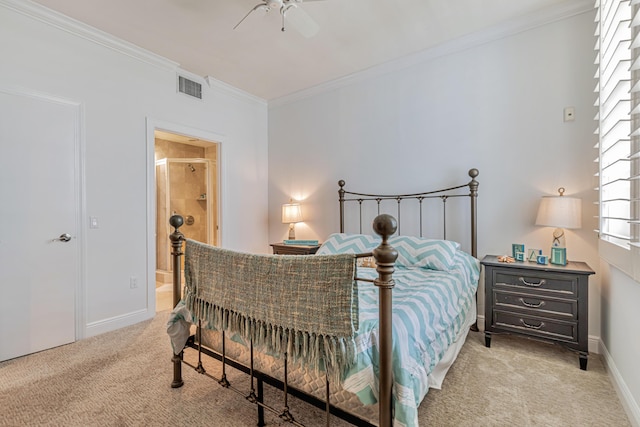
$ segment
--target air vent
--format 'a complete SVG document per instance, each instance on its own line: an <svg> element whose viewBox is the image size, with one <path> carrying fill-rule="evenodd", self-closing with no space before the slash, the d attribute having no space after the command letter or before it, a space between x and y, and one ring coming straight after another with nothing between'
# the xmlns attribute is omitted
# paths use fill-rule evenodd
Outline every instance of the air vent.
<svg viewBox="0 0 640 427"><path fill-rule="evenodd" d="M178 86L179 88L179 92L183 93L187 95L195 97L202 100L202 85L194 81L188 79L182 76L178 76L179 78Z"/></svg>

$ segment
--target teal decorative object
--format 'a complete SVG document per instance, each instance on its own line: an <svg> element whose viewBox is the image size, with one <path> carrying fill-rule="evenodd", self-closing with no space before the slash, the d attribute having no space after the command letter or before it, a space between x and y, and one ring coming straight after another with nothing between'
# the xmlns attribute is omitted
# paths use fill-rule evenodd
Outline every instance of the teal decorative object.
<svg viewBox="0 0 640 427"><path fill-rule="evenodd" d="M553 264L559 265L563 265L563 266L567 264L566 252L566 248L560 247L552 247L551 250L550 263Z"/></svg>
<svg viewBox="0 0 640 427"><path fill-rule="evenodd" d="M512 257L515 259L517 259L517 253L520 252L525 253L525 245L523 244L512 244ZM520 261L524 261L524 256L523 259Z"/></svg>

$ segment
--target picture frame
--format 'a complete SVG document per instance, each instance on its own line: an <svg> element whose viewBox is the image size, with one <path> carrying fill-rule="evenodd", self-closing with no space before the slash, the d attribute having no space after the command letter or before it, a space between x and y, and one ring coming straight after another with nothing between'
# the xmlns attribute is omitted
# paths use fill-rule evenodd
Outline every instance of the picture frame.
<svg viewBox="0 0 640 427"><path fill-rule="evenodd" d="M549 262L552 264L559 265L563 265L563 266L567 264L566 252L566 248L556 247L552 247L551 249L551 253Z"/></svg>
<svg viewBox="0 0 640 427"><path fill-rule="evenodd" d="M517 254L518 252L525 253L525 245L523 244L512 244L512 257L517 260L518 259ZM524 260L524 255L522 260L523 262Z"/></svg>
<svg viewBox="0 0 640 427"><path fill-rule="evenodd" d="M537 262L537 257L543 254L541 249L532 248L527 250L527 260L530 262Z"/></svg>

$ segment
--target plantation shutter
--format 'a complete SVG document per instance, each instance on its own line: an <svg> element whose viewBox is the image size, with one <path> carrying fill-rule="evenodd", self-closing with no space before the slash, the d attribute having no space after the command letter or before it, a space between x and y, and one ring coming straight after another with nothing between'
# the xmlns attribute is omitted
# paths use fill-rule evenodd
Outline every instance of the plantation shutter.
<svg viewBox="0 0 640 427"><path fill-rule="evenodd" d="M597 75L599 82L596 88L599 92L599 137L600 213L600 238L628 248L630 240L630 145L631 123L631 75L629 71L631 66L631 12L629 1L609 0L601 0L597 16L599 33L599 40L597 44L599 69Z"/></svg>
<svg viewBox="0 0 640 427"><path fill-rule="evenodd" d="M631 149L629 157L630 161L630 184L631 216L630 225L631 231L630 242L635 268L634 276L636 280L640 280L640 0L631 0L632 17L631 28L633 40L631 48L632 63L631 72L632 89L631 106Z"/></svg>
<svg viewBox="0 0 640 427"><path fill-rule="evenodd" d="M640 224L638 220L640 187L640 71L640 12L640 0L597 0L595 4L597 11L596 45L598 70L596 74L598 98L596 104L599 108L596 118L598 125L596 132L599 136L598 148L599 202L599 233L600 239L620 247L631 253L625 271L636 278L640 277L640 269L633 266L640 260L638 238Z"/></svg>

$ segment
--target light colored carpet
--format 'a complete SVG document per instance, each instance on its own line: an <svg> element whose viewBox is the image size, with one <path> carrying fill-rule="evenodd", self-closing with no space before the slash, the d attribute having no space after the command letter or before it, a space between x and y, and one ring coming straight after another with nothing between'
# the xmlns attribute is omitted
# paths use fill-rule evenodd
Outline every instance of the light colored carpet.
<svg viewBox="0 0 640 427"><path fill-rule="evenodd" d="M156 312L166 311L170 311L173 307L173 284L165 284L160 286L156 287Z"/></svg>
<svg viewBox="0 0 640 427"><path fill-rule="evenodd" d="M0 426L166 426L173 425L196 426L255 426L256 408L235 393L222 388L215 382L184 366L184 387L176 389L169 388L172 378L171 351L165 328L168 311L160 313L152 320L54 349L0 363ZM482 333L471 333L459 357L444 382L442 390L431 390L420 407L420 426L630 426L598 354L590 355L587 372L579 370L577 355L557 346L506 335L494 336L491 349L485 348ZM289 404L298 421L310 426L325 425L322 412L292 398ZM234 385L248 382L245 376L230 369L229 376ZM288 425L274 415L267 414L268 425ZM267 399L276 399L279 393L266 386ZM216 374L217 369L207 362L208 372ZM347 424L338 420L334 425L342 427Z"/></svg>

